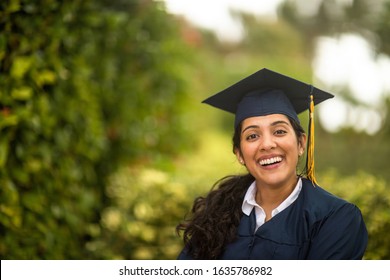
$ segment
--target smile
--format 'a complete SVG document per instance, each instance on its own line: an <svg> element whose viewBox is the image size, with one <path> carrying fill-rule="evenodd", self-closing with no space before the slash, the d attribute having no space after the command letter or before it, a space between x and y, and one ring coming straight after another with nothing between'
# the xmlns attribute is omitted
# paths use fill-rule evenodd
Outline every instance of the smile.
<svg viewBox="0 0 390 280"><path fill-rule="evenodd" d="M282 158L278 156L276 157L275 157L267 159L260 160L259 163L261 166L265 166L281 162L282 160Z"/></svg>

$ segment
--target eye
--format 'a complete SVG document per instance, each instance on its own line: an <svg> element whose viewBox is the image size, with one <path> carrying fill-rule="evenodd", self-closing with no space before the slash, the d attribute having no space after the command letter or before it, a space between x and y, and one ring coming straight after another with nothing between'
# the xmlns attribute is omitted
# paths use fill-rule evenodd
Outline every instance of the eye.
<svg viewBox="0 0 390 280"><path fill-rule="evenodd" d="M284 135L288 132L287 131L280 129L278 131L277 129L274 133L274 134L279 136Z"/></svg>
<svg viewBox="0 0 390 280"><path fill-rule="evenodd" d="M248 141L252 141L256 140L259 136L258 135L253 133L254 134L250 134L245 137L246 140Z"/></svg>

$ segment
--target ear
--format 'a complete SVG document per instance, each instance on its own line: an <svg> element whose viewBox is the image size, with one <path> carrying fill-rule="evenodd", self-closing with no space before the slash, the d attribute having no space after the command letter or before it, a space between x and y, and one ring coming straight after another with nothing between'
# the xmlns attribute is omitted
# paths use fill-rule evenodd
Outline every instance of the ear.
<svg viewBox="0 0 390 280"><path fill-rule="evenodd" d="M298 145L299 153L301 156L304 152L306 147L307 140L307 136L306 134L302 134L298 140Z"/></svg>
<svg viewBox="0 0 390 280"><path fill-rule="evenodd" d="M244 160L241 152L239 148L235 148L234 150L235 152L235 156L236 154L237 160L238 160L240 164L245 165L245 161Z"/></svg>

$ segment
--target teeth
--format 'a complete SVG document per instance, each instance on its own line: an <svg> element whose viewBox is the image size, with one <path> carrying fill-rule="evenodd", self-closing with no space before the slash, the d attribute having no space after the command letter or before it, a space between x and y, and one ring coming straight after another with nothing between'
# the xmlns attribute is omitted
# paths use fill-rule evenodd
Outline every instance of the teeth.
<svg viewBox="0 0 390 280"><path fill-rule="evenodd" d="M280 157L273 157L275 158L271 158L262 160L259 162L261 166L273 164L279 162L283 161L282 160L282 158Z"/></svg>

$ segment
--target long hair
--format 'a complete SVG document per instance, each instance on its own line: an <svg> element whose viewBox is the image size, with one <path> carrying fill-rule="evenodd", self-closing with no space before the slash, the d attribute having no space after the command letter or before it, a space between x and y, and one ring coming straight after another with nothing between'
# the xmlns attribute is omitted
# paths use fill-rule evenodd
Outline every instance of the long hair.
<svg viewBox="0 0 390 280"><path fill-rule="evenodd" d="M206 197L199 197L195 199L189 218L186 219L177 226L176 230L179 235L181 231L184 231L183 238L187 252L193 259L218 259L223 252L225 246L235 240L242 213L241 209L243 200L249 185L256 179L250 174L243 175L227 176L216 182L211 190ZM241 124L235 130L233 137L233 152L240 148ZM305 133L300 124L289 118L291 124L296 134L298 140Z"/></svg>

